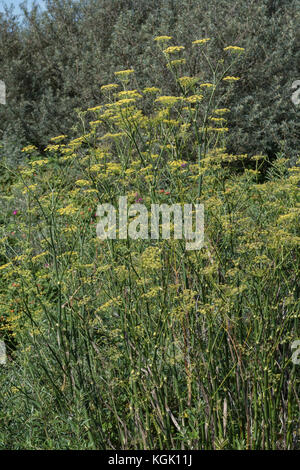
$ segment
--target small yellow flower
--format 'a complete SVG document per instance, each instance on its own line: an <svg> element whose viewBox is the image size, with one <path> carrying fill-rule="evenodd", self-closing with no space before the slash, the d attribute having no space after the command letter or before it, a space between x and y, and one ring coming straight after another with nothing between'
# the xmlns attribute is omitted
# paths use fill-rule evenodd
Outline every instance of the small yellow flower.
<svg viewBox="0 0 300 470"><path fill-rule="evenodd" d="M110 138L114 139L119 138L120 138L126 135L125 133L122 132L118 133L114 133L116 134L111 133L107 133L99 139L102 140Z"/></svg>
<svg viewBox="0 0 300 470"><path fill-rule="evenodd" d="M59 145L48 145L45 150L48 151L54 151L54 152L58 150L60 147Z"/></svg>
<svg viewBox="0 0 300 470"><path fill-rule="evenodd" d="M116 174L120 173L122 168L120 164L112 162L107 164L107 173L109 174L118 173Z"/></svg>
<svg viewBox="0 0 300 470"><path fill-rule="evenodd" d="M149 93L156 93L160 92L160 89L156 87L146 87L143 91L144 94Z"/></svg>
<svg viewBox="0 0 300 470"><path fill-rule="evenodd" d="M154 176L152 175L146 175L145 178L144 178L147 183L150 183L154 181Z"/></svg>
<svg viewBox="0 0 300 470"><path fill-rule="evenodd" d="M73 215L79 210L73 206L71 205L73 204L70 204L64 208L58 209L59 210L57 212L61 215Z"/></svg>
<svg viewBox="0 0 300 470"><path fill-rule="evenodd" d="M101 164L94 164L96 165L92 165L90 168L90 171L93 172L99 172L103 169L103 165Z"/></svg>
<svg viewBox="0 0 300 470"><path fill-rule="evenodd" d="M161 42L163 42L171 40L173 38L170 36L158 36L154 38L154 41Z"/></svg>
<svg viewBox="0 0 300 470"><path fill-rule="evenodd" d="M12 263L8 263L0 266L0 270L6 269L7 267L11 266Z"/></svg>
<svg viewBox="0 0 300 470"><path fill-rule="evenodd" d="M198 78L196 77L183 76L178 79L179 83L185 88L190 87L196 84L198 80Z"/></svg>
<svg viewBox="0 0 300 470"><path fill-rule="evenodd" d="M121 77L121 78L123 77L127 78L126 77L129 75L134 73L134 69L126 69L128 70L123 70L115 72L115 75Z"/></svg>
<svg viewBox="0 0 300 470"><path fill-rule="evenodd" d="M186 101L189 103L193 104L199 102L203 99L203 95L192 95L187 98L185 98L185 102Z"/></svg>
<svg viewBox="0 0 300 470"><path fill-rule="evenodd" d="M205 39L196 40L191 43L194 45L205 44L206 42L210 41L210 38L203 38Z"/></svg>
<svg viewBox="0 0 300 470"><path fill-rule="evenodd" d="M171 168L175 170L179 168L183 165L186 165L187 162L183 160L172 160L174 161L169 161L168 164Z"/></svg>
<svg viewBox="0 0 300 470"><path fill-rule="evenodd" d="M83 191L88 194L94 193L98 193L99 192L95 189L87 189Z"/></svg>
<svg viewBox="0 0 300 470"><path fill-rule="evenodd" d="M179 52L185 49L184 46L171 46L166 49L162 51L167 54L171 54Z"/></svg>
<svg viewBox="0 0 300 470"><path fill-rule="evenodd" d="M172 66L176 67L177 65L181 65L186 63L186 59L178 59L174 60L170 61L171 62L167 64L167 67L170 68Z"/></svg>
<svg viewBox="0 0 300 470"><path fill-rule="evenodd" d="M104 311L114 306L118 306L121 304L121 300L120 296L113 298L108 301L100 306L100 307L95 311L98 312Z"/></svg>
<svg viewBox="0 0 300 470"><path fill-rule="evenodd" d="M141 263L141 267L146 270L158 270L162 268L161 255L161 251L162 250L157 247L153 246L150 246L145 249L145 251L141 254L140 259Z"/></svg>
<svg viewBox="0 0 300 470"><path fill-rule="evenodd" d="M81 179L83 180L78 180L74 183L78 186L88 186L92 184L87 180L85 180Z"/></svg>
<svg viewBox="0 0 300 470"><path fill-rule="evenodd" d="M34 185L30 185L23 190L22 193L24 194L31 191L32 192L36 190L37 188L37 184L32 184Z"/></svg>
<svg viewBox="0 0 300 470"><path fill-rule="evenodd" d="M142 297L146 299L151 299L157 297L163 290L164 289L160 286L156 286L147 291L146 293L142 294Z"/></svg>
<svg viewBox="0 0 300 470"><path fill-rule="evenodd" d="M45 252L43 252L35 256L30 260L35 261L49 254L49 252L47 251Z"/></svg>
<svg viewBox="0 0 300 470"><path fill-rule="evenodd" d="M226 108L218 108L220 109L215 109L214 112L214 114L221 115L230 111L230 109Z"/></svg>
<svg viewBox="0 0 300 470"><path fill-rule="evenodd" d="M48 159L45 159L41 160L37 160L30 162L29 163L33 166L41 166L48 163Z"/></svg>
<svg viewBox="0 0 300 470"><path fill-rule="evenodd" d="M235 81L240 80L240 77L227 76L222 79L225 81Z"/></svg>
<svg viewBox="0 0 300 470"><path fill-rule="evenodd" d="M125 173L127 176L130 176L135 173L135 170L131 168L130 168L126 170Z"/></svg>
<svg viewBox="0 0 300 470"><path fill-rule="evenodd" d="M182 99L180 98L182 97L168 96L160 96L154 101L160 103L164 105L171 106L175 104Z"/></svg>
<svg viewBox="0 0 300 470"><path fill-rule="evenodd" d="M102 107L101 105L98 106L90 108L88 108L88 111L95 112L103 108ZM77 140L79 139L74 139Z"/></svg>
<svg viewBox="0 0 300 470"><path fill-rule="evenodd" d="M62 162L63 161L67 161L70 160L74 158L76 158L76 154L72 153L74 154L63 156L65 157L61 157Z"/></svg>
<svg viewBox="0 0 300 470"><path fill-rule="evenodd" d="M61 135L54 137L49 140L52 141L57 142L62 140L66 138L68 136L64 135Z"/></svg>
<svg viewBox="0 0 300 470"><path fill-rule="evenodd" d="M109 91L113 89L117 88L120 86L117 84L113 84L115 83L101 86L100 90L103 91Z"/></svg>
<svg viewBox="0 0 300 470"><path fill-rule="evenodd" d="M281 215L278 219L278 223L286 222L290 222L294 221L299 220L299 209L295 208L296 209L292 209L289 213Z"/></svg>
<svg viewBox="0 0 300 470"><path fill-rule="evenodd" d="M125 90L118 93L117 96L121 98L125 97L130 98L139 98L143 97L136 91L138 90Z"/></svg>
<svg viewBox="0 0 300 470"><path fill-rule="evenodd" d="M221 133L226 132L230 129L223 127L225 128L223 128L207 127L206 130L208 132L219 132Z"/></svg>
<svg viewBox="0 0 300 470"><path fill-rule="evenodd" d="M76 233L77 229L77 227L73 225L66 227L63 229L64 234L65 233Z"/></svg>
<svg viewBox="0 0 300 470"><path fill-rule="evenodd" d="M33 150L37 150L37 147L33 145L31 145L24 147L22 150L22 152L26 152L29 153L35 151Z"/></svg>
<svg viewBox="0 0 300 470"><path fill-rule="evenodd" d="M102 121L101 120L98 120L94 121L90 121L89 123L92 128L92 126L96 126L100 124L101 124Z"/></svg>
<svg viewBox="0 0 300 470"><path fill-rule="evenodd" d="M223 118L209 117L209 119L215 122L220 122L227 121L225 120L227 119Z"/></svg>
<svg viewBox="0 0 300 470"><path fill-rule="evenodd" d="M112 107L116 106L118 107L127 106L131 104L134 104L136 100L134 99L136 98L124 98L124 99L116 101L116 102L112 104L111 103Z"/></svg>
<svg viewBox="0 0 300 470"><path fill-rule="evenodd" d="M241 47L235 46L228 46L224 48L224 51L232 50L233 51L241 52L245 51L245 49Z"/></svg>

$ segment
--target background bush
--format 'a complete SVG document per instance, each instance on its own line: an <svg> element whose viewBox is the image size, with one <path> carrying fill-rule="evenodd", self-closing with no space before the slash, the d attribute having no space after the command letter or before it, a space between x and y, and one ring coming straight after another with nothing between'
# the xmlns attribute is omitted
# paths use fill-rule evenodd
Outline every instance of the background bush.
<svg viewBox="0 0 300 470"><path fill-rule="evenodd" d="M149 84L163 86L165 93L174 92L172 79L157 51L152 48L152 37L161 34L171 34L175 44L189 45L194 38L215 37L214 42L210 46L210 55L217 58L224 46L230 44L243 47L247 50L242 63L237 65L241 79L237 86L227 94L225 105L231 108L229 124L234 131L228 139L227 147L230 152L256 154L260 152L272 158L279 152L283 152L291 161L295 161L299 136L299 111L291 101L291 84L300 77L299 36L299 2L295 0L219 0L87 0L81 1L67 0L46 0L47 10L40 14L36 8L31 11L25 10L25 21L21 24L10 14L0 16L0 53L1 77L7 84L7 106L0 106L0 121L3 152L12 162L21 159L20 148L26 144L33 144L43 151L51 136L63 133L74 134L73 126L76 121L75 108L84 108L101 103L103 98L99 87L108 81L116 67L135 67L140 87ZM197 75L204 80L211 73L206 59L193 50L187 58L189 75Z"/></svg>

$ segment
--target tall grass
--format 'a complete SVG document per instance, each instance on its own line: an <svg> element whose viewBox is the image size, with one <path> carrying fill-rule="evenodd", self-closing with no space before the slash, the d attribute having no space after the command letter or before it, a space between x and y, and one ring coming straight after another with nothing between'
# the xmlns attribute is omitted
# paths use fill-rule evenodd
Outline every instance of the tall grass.
<svg viewBox="0 0 300 470"><path fill-rule="evenodd" d="M0 448L162 449L299 449L299 366L292 363L291 342L299 337L299 172L299 167L287 169L283 155L270 165L268 176L263 182L259 171L266 163L265 156L230 155L225 151L226 110L221 107L222 94L239 77L230 77L229 72L239 48L226 49L209 82L200 83L198 78L184 76L184 50L167 48L168 37L157 40L178 88L177 96L164 96L161 90L153 88L137 90L133 70L117 72L116 82L104 87L108 102L79 114L82 135L69 143L65 135L56 137L48 148L48 158L41 158L33 146L24 150L31 155L27 165L14 170L14 181L1 200L4 214L1 230L1 331L8 344L14 345L13 360L0 370L2 397L0 436ZM96 208L99 203L109 202L117 206L119 196L126 195L133 204L137 199L149 207L151 203L205 203L205 245L200 251L186 251L184 240L100 240L96 235ZM205 55L208 40L193 44Z"/></svg>

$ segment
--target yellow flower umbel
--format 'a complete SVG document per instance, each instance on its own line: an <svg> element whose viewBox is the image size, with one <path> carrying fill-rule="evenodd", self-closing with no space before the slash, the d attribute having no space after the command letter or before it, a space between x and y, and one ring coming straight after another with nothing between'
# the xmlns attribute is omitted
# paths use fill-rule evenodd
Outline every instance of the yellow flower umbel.
<svg viewBox="0 0 300 470"><path fill-rule="evenodd" d="M76 186L87 186L92 185L90 184L92 183L87 180L78 180L75 182Z"/></svg>
<svg viewBox="0 0 300 470"><path fill-rule="evenodd" d="M160 91L160 89L156 87L146 87L143 91L144 94L150 94L154 93L153 94L161 92Z"/></svg>
<svg viewBox="0 0 300 470"><path fill-rule="evenodd" d="M66 138L68 136L66 135L60 135L55 137L54 137L50 139L50 141L57 142L58 142Z"/></svg>
<svg viewBox="0 0 300 470"><path fill-rule="evenodd" d="M204 83L200 84L200 87L205 88L209 88L213 86L213 84L211 83Z"/></svg>
<svg viewBox="0 0 300 470"><path fill-rule="evenodd" d="M130 75L134 73L134 69L126 69L128 70L123 70L115 72L115 75L121 78L126 78Z"/></svg>
<svg viewBox="0 0 300 470"><path fill-rule="evenodd" d="M101 86L100 90L104 92L108 92L119 87L119 85L117 84L111 83L113 84L109 84Z"/></svg>
<svg viewBox="0 0 300 470"><path fill-rule="evenodd" d="M219 108L214 110L214 114L221 115L226 114L224 113L230 112L230 109L226 108Z"/></svg>
<svg viewBox="0 0 300 470"><path fill-rule="evenodd" d="M184 160L173 160L168 162L168 166L173 170L176 170L182 167L182 165L186 165L188 163Z"/></svg>
<svg viewBox="0 0 300 470"><path fill-rule="evenodd" d="M228 76L227 76L222 79L225 81L236 81L240 80L240 77Z"/></svg>
<svg viewBox="0 0 300 470"><path fill-rule="evenodd" d="M58 212L61 215L73 215L77 213L78 209L70 204L64 208L58 209L57 213Z"/></svg>
<svg viewBox="0 0 300 470"><path fill-rule="evenodd" d="M45 252L40 253L32 258L31 257L31 261L35 261L39 259L48 255L49 253L49 251L45 251Z"/></svg>
<svg viewBox="0 0 300 470"><path fill-rule="evenodd" d="M196 77L182 76L184 77L180 77L178 80L181 86L186 89L193 87L197 82L199 79Z"/></svg>
<svg viewBox="0 0 300 470"><path fill-rule="evenodd" d="M22 150L22 152L25 152L30 153L38 149L37 148L37 147L33 145L31 145L24 147Z"/></svg>
<svg viewBox="0 0 300 470"><path fill-rule="evenodd" d="M168 68L172 67L176 67L182 65L184 65L186 63L186 59L177 59L170 61L167 65Z"/></svg>
<svg viewBox="0 0 300 470"><path fill-rule="evenodd" d="M53 151L53 152L57 151L60 147L59 145L50 145L52 144L48 145L45 149L45 151Z"/></svg>
<svg viewBox="0 0 300 470"><path fill-rule="evenodd" d="M11 266L12 264L13 263L8 263L0 266L0 270L3 270Z"/></svg>
<svg viewBox="0 0 300 470"><path fill-rule="evenodd" d="M196 40L192 42L192 45L199 45L207 43L209 40L210 42L210 38L206 38L202 39Z"/></svg>
<svg viewBox="0 0 300 470"><path fill-rule="evenodd" d="M224 48L224 51L242 52L246 50L245 49L241 47L235 46L228 46Z"/></svg>
<svg viewBox="0 0 300 470"><path fill-rule="evenodd" d="M169 55L170 54L178 53L179 52L185 49L184 46L171 46L166 49L162 51L164 52L164 53Z"/></svg>
<svg viewBox="0 0 300 470"><path fill-rule="evenodd" d="M104 107L100 105L98 105L98 106L90 108L88 108L88 111L95 112L102 109Z"/></svg>
<svg viewBox="0 0 300 470"><path fill-rule="evenodd" d="M160 96L154 101L168 107L171 106L172 106L179 102L182 98L181 97L169 96Z"/></svg>
<svg viewBox="0 0 300 470"><path fill-rule="evenodd" d="M199 94L195 95L192 95L186 98L185 97L185 101L186 101L191 104L194 104L199 102L203 99L203 95L198 95Z"/></svg>
<svg viewBox="0 0 300 470"><path fill-rule="evenodd" d="M41 160L36 160L28 163L30 164L30 165L34 167L37 166L42 166L48 163L48 159L45 159Z"/></svg>
<svg viewBox="0 0 300 470"><path fill-rule="evenodd" d="M124 132L120 132L118 133L107 133L103 136L99 138L101 139L98 140L112 139L116 139L124 137L126 134Z"/></svg>
<svg viewBox="0 0 300 470"><path fill-rule="evenodd" d="M154 38L154 41L159 42L166 42L172 39L172 37L170 36L158 36Z"/></svg>
<svg viewBox="0 0 300 470"><path fill-rule="evenodd" d="M113 103L110 103L105 106L111 108L115 108L119 107L132 105L134 104L136 100L133 98L125 98L120 100L119 100Z"/></svg>
<svg viewBox="0 0 300 470"><path fill-rule="evenodd" d="M142 269L151 271L154 270L158 270L162 268L161 253L161 249L155 246L150 246L145 249L145 251L141 254L140 259L140 261Z"/></svg>
<svg viewBox="0 0 300 470"><path fill-rule="evenodd" d="M206 131L209 132L220 132L218 133L228 132L229 129L224 127L220 128L214 127L206 127Z"/></svg>
<svg viewBox="0 0 300 470"><path fill-rule="evenodd" d="M125 90L120 92L116 95L120 98L131 98L129 99L138 98L142 98L142 96L136 91L138 90Z"/></svg>

